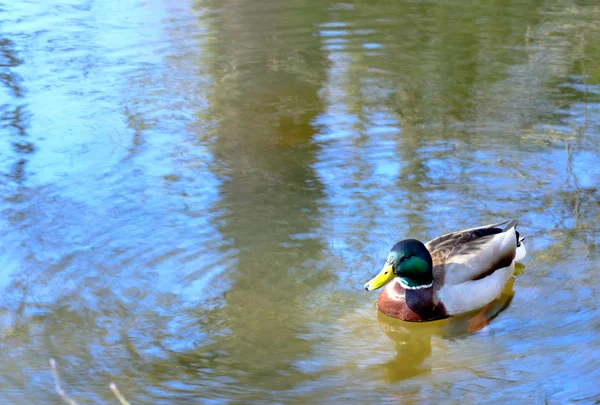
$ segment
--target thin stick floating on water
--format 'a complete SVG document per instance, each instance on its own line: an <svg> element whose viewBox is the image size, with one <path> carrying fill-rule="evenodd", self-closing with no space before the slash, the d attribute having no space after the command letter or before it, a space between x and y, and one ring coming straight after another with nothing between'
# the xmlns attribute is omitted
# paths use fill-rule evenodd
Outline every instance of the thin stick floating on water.
<svg viewBox="0 0 600 405"><path fill-rule="evenodd" d="M58 372L55 361L52 357L49 361L55 382L55 389L57 393L64 401L70 405L77 405L77 403L66 395L65 391L62 389Z"/></svg>
<svg viewBox="0 0 600 405"><path fill-rule="evenodd" d="M115 383L111 382L109 386L112 391L118 399L122 405L131 405L124 397L120 392L118 389L117 385Z"/></svg>

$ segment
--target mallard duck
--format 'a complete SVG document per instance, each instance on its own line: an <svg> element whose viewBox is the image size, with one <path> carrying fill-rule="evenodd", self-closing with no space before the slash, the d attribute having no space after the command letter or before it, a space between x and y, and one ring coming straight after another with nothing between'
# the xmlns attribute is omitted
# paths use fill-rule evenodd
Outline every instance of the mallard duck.
<svg viewBox="0 0 600 405"><path fill-rule="evenodd" d="M377 289L387 284L380 294L378 301L378 309L386 315L406 321L420 322L437 320L469 312L486 306L497 298L514 272L514 262L522 259L526 253L523 241L516 229L517 222L512 220L455 232L440 236L424 244L416 239L406 239L395 244L392 248L381 272L363 286L367 291Z"/></svg>

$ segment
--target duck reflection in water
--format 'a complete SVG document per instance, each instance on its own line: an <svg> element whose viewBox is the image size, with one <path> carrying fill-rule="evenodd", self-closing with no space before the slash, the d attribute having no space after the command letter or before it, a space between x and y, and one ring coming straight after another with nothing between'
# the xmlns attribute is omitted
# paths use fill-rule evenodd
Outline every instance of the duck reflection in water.
<svg viewBox="0 0 600 405"><path fill-rule="evenodd" d="M432 339L438 338L445 339L459 338L478 332L487 326L490 321L508 307L514 295L513 286L515 278L511 278L500 296L486 307L485 311L475 311L443 320L421 323L407 322L387 316L377 310L379 325L388 338L395 342L396 356L389 361L383 364L386 380L390 382L398 381L419 375L431 373L431 366L424 361L432 354ZM522 268L522 264L516 266Z"/></svg>

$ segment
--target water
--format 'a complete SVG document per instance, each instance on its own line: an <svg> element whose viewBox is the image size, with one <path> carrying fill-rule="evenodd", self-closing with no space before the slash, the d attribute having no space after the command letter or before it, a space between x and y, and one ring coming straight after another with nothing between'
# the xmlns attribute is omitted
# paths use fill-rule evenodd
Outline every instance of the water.
<svg viewBox="0 0 600 405"><path fill-rule="evenodd" d="M108 385L114 381L131 404L336 403L594 403L600 399L599 227L600 127L600 7L591 1L410 2L252 1L71 0L47 2L19 0L0 3L0 339L0 395L3 404L60 404L48 360L56 358L64 392L79 403L117 403ZM376 294L363 291L361 285L380 269L393 242L409 236L427 240L444 232L517 217L530 251L518 276L494 306L488 327L467 333L468 317L421 326L390 322L376 314Z"/></svg>

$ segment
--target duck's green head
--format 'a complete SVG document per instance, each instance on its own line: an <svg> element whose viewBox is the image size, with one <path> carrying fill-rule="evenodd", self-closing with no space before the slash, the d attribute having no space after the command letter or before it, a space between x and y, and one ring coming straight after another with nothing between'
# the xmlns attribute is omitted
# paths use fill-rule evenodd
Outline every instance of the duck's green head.
<svg viewBox="0 0 600 405"><path fill-rule="evenodd" d="M430 254L424 244L417 240L413 239L406 239L394 245L388 255L384 267L378 275L365 284L365 291L373 290L381 287L390 281L396 276L400 278L401 283L408 288L422 288L430 286L433 280L432 273L432 259Z"/></svg>

